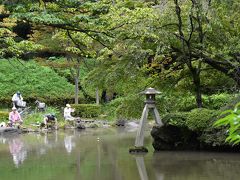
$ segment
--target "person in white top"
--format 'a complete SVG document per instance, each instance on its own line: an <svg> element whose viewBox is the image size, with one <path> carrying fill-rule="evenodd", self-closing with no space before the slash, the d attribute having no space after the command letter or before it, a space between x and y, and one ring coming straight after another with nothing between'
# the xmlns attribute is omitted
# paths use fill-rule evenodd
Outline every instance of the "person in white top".
<svg viewBox="0 0 240 180"><path fill-rule="evenodd" d="M20 92L18 90L13 96L12 98L13 106L17 108L20 107L21 103L22 105L23 99L23 98Z"/></svg>
<svg viewBox="0 0 240 180"><path fill-rule="evenodd" d="M75 117L74 117L70 114L76 110L70 107L72 106L70 104L66 104L66 107L64 109L64 119L67 120L71 121L75 120Z"/></svg>

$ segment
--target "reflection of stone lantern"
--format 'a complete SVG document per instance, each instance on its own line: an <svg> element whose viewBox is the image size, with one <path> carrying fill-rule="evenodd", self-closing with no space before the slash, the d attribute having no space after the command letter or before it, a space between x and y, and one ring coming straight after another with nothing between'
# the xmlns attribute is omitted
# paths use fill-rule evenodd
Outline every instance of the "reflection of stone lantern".
<svg viewBox="0 0 240 180"><path fill-rule="evenodd" d="M140 122L140 125L137 134L135 142L135 147L130 149L129 152L148 152L148 150L143 146L144 142L144 128L146 124L149 110L152 110L155 118L155 122L160 126L164 125L163 124L160 117L157 109L155 105L155 96L156 94L160 94L161 93L153 88L147 88L146 90L140 93L140 94L144 94L146 95L145 106L143 110Z"/></svg>

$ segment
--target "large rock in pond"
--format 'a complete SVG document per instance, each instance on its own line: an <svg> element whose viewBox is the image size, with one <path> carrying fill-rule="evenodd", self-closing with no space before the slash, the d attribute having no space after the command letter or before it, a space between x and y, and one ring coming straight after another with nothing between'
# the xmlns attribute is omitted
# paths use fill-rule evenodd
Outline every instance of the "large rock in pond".
<svg viewBox="0 0 240 180"><path fill-rule="evenodd" d="M198 109L194 109L188 112L183 112L169 113L162 117L164 125L163 127L154 126L152 129L151 134L154 140L153 146L156 151L163 150L203 150L226 151L240 151L240 145L233 146L230 142L226 142L227 134L227 127L214 127L213 124L219 117L220 112L218 111L201 108Z"/></svg>
<svg viewBox="0 0 240 180"><path fill-rule="evenodd" d="M176 126L170 125L165 125L161 127L158 126L154 126L151 132L151 134L154 140L153 142L153 146L156 151L165 150L181 150L198 149L199 147L199 142L197 138L198 137L196 133L186 128L180 128Z"/></svg>
<svg viewBox="0 0 240 180"><path fill-rule="evenodd" d="M5 127L0 127L0 135L6 136L9 135L13 135L22 133L22 130L18 129L19 128Z"/></svg>

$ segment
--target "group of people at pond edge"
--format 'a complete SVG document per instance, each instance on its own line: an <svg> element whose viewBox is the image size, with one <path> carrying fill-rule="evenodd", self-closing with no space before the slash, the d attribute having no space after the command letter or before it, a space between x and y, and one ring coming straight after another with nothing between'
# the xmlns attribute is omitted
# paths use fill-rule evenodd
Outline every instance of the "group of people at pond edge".
<svg viewBox="0 0 240 180"><path fill-rule="evenodd" d="M5 126L13 127L17 127L19 128L23 123L24 122L19 111L23 110L20 108L25 108L26 106L26 102L23 101L23 98L20 92L19 91L15 93L12 98L12 103L13 105L12 110L9 114L9 121L7 125ZM48 128L49 123L50 124L57 128L57 119L55 115L53 114L46 114L43 119L42 123L41 123L40 127L43 128L43 127ZM66 106L64 109L64 118L66 121L73 122L77 119L70 114L76 110L72 108L70 104L66 104Z"/></svg>

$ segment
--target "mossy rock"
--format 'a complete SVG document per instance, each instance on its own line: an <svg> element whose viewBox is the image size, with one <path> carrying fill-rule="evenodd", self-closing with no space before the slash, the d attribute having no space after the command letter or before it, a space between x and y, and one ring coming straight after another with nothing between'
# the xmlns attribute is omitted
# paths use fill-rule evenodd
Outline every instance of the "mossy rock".
<svg viewBox="0 0 240 180"><path fill-rule="evenodd" d="M199 147L198 135L193 131L190 130L186 127L180 127L172 125L165 125L161 127L157 126L154 126L151 132L151 134L154 140L153 145L153 146L156 151L165 150L187 150L198 149Z"/></svg>
<svg viewBox="0 0 240 180"><path fill-rule="evenodd" d="M231 145L225 142L226 137L226 132L227 128L217 128L213 127L213 123L218 119L220 112L216 110L211 110L202 108L200 109L194 109L189 112L182 112L170 113L164 116L163 119L165 126L161 127L153 127L151 134L154 140L153 144L154 150L173 150L190 149L188 150L197 149L210 149L212 148L217 149L223 147L226 149L231 147Z"/></svg>

